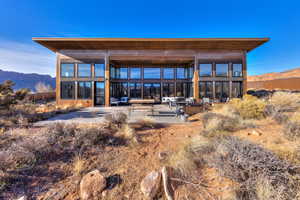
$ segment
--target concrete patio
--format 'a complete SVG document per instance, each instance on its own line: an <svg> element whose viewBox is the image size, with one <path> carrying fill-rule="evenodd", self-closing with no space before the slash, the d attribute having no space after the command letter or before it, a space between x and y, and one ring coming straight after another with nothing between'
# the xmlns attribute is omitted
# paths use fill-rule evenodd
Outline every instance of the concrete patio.
<svg viewBox="0 0 300 200"><path fill-rule="evenodd" d="M81 109L81 110L65 114L60 114L54 117L50 118L46 120L35 123L36 126L40 126L47 125L60 122L67 123L96 123L96 122L100 123L104 121L104 115L115 112L125 112L128 116L128 122L135 122L144 118L149 117L153 119L159 123L183 123L183 121L175 116L175 108L170 109L167 105L159 105L154 105L153 107L149 106L126 106L104 107L90 107Z"/></svg>

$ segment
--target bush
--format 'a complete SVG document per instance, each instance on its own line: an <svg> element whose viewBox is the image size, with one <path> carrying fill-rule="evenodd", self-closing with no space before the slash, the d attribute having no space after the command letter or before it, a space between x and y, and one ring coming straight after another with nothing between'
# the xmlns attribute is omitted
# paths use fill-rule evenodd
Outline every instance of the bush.
<svg viewBox="0 0 300 200"><path fill-rule="evenodd" d="M284 131L283 131L286 138L290 140L294 140L299 138L300 136L300 122L292 122L290 121L286 123L283 128Z"/></svg>
<svg viewBox="0 0 300 200"><path fill-rule="evenodd" d="M296 112L290 117L290 121L293 122L298 122L299 124L300 120L300 110Z"/></svg>
<svg viewBox="0 0 300 200"><path fill-rule="evenodd" d="M281 112L276 112L273 116L273 118L276 122L280 124L284 124L288 122L288 116L285 114Z"/></svg>
<svg viewBox="0 0 300 200"><path fill-rule="evenodd" d="M129 126L129 124L125 124L122 129L120 135L122 137L130 143L128 144L135 145L133 144L138 144L139 142L138 136L137 135L134 129Z"/></svg>
<svg viewBox="0 0 300 200"><path fill-rule="evenodd" d="M245 119L260 119L264 117L264 114L266 103L265 101L261 100L256 97L249 95L244 95L243 99L235 99L231 100L230 104L238 111L239 115Z"/></svg>
<svg viewBox="0 0 300 200"><path fill-rule="evenodd" d="M125 113L121 112L113 112L115 113L107 114L105 115L104 118L105 121L110 127L117 126L117 128L121 128L121 126L127 122L127 115Z"/></svg>
<svg viewBox="0 0 300 200"><path fill-rule="evenodd" d="M155 121L156 120L150 117L145 117L142 119L138 120L138 122L137 122L141 127L148 128L153 128L157 125Z"/></svg>
<svg viewBox="0 0 300 200"><path fill-rule="evenodd" d="M300 107L300 95L298 94L287 92L277 92L273 94L269 100L270 104L274 106L277 112L295 111L298 108Z"/></svg>

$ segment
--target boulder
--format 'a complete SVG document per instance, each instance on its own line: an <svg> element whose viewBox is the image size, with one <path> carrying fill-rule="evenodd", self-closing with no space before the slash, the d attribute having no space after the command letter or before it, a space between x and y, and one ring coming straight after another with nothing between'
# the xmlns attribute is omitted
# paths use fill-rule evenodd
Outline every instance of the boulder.
<svg viewBox="0 0 300 200"><path fill-rule="evenodd" d="M156 171L153 171L150 173L142 180L141 185L141 190L143 194L144 194L147 199L153 199L159 193L161 184L161 173Z"/></svg>
<svg viewBox="0 0 300 200"><path fill-rule="evenodd" d="M101 192L105 189L106 185L106 180L104 176L98 171L100 170L94 170L85 175L82 179L80 183L80 198L83 200L89 200L98 199L101 194Z"/></svg>

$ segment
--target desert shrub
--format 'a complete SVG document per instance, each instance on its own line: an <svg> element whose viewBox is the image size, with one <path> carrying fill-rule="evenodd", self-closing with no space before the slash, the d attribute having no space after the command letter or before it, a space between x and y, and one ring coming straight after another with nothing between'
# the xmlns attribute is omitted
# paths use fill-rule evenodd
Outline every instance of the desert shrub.
<svg viewBox="0 0 300 200"><path fill-rule="evenodd" d="M277 112L295 111L298 108L300 107L300 97L298 94L287 92L277 92L273 94L269 100L270 104L274 106Z"/></svg>
<svg viewBox="0 0 300 200"><path fill-rule="evenodd" d="M300 123L300 111L295 112L290 118L291 123L292 122L296 122Z"/></svg>
<svg viewBox="0 0 300 200"><path fill-rule="evenodd" d="M246 119L260 119L264 117L264 112L266 104L266 102L253 96L249 95L244 95L243 99L235 99L231 100L230 104L237 110L241 117L245 118Z"/></svg>
<svg viewBox="0 0 300 200"><path fill-rule="evenodd" d="M239 193L239 199L258 199L257 189L258 177L263 177L270 182L273 187L278 191L280 188L280 195L284 195L285 199L291 199L294 197L293 186L294 183L289 179L295 171L293 166L286 162L280 159L273 153L257 145L247 141L236 138L238 137L228 136L215 141L215 148L216 150L212 157L212 162L208 162L213 166L216 167L223 176L228 177L242 184Z"/></svg>
<svg viewBox="0 0 300 200"><path fill-rule="evenodd" d="M121 112L114 112L110 114L106 114L104 117L105 122L110 126L117 126L118 128L122 128L120 127L127 122L127 115L125 113Z"/></svg>
<svg viewBox="0 0 300 200"><path fill-rule="evenodd" d="M274 112L273 118L276 122L280 124L284 124L288 122L288 116L285 114L281 112L276 112L275 114Z"/></svg>
<svg viewBox="0 0 300 200"><path fill-rule="evenodd" d="M233 132L241 129L248 128L252 128L256 126L252 123L242 119L239 115L224 116L224 115L213 113L207 113L203 116L202 120L203 118L204 129L203 134L210 137L218 136L220 133L229 132Z"/></svg>
<svg viewBox="0 0 300 200"><path fill-rule="evenodd" d="M52 92L53 90L54 89L50 86L52 85L48 85L43 82L39 82L35 85L35 89L37 93L43 93Z"/></svg>
<svg viewBox="0 0 300 200"><path fill-rule="evenodd" d="M283 130L285 137L290 140L298 139L300 136L300 122L294 122L290 121L288 122L284 125Z"/></svg>
<svg viewBox="0 0 300 200"><path fill-rule="evenodd" d="M78 176L82 175L83 171L84 173L85 167L85 161L82 157L78 156L76 156L73 162L73 171L76 176Z"/></svg>
<svg viewBox="0 0 300 200"><path fill-rule="evenodd" d="M155 119L154 119L150 117L145 117L139 120L138 121L137 123L142 127L149 128L154 128L156 125Z"/></svg>
<svg viewBox="0 0 300 200"><path fill-rule="evenodd" d="M128 125L130 124L125 124L120 132L120 136L124 138L124 139L128 141L128 143L132 145L140 143L139 142L139 140L137 135L135 131L136 130L132 128Z"/></svg>
<svg viewBox="0 0 300 200"><path fill-rule="evenodd" d="M267 104L265 107L264 111L264 115L266 116L273 117L277 112L274 105L270 104Z"/></svg>

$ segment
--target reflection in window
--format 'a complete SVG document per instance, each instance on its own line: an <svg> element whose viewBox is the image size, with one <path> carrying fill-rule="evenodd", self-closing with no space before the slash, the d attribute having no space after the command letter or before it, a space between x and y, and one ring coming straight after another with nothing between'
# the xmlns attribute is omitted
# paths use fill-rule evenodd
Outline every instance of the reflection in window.
<svg viewBox="0 0 300 200"><path fill-rule="evenodd" d="M232 76L235 77L242 77L242 64L233 64L232 69L233 67L232 72Z"/></svg>
<svg viewBox="0 0 300 200"><path fill-rule="evenodd" d="M176 78L179 79L187 79L188 75L188 68L177 68L177 73Z"/></svg>
<svg viewBox="0 0 300 200"><path fill-rule="evenodd" d="M115 79L116 77L116 68L115 67L111 65L110 70L110 77L111 79Z"/></svg>
<svg viewBox="0 0 300 200"><path fill-rule="evenodd" d="M216 76L220 76L224 77L228 76L228 64L216 64Z"/></svg>
<svg viewBox="0 0 300 200"><path fill-rule="evenodd" d="M75 71L74 66L76 65L69 63L62 63L61 66L61 77L74 77Z"/></svg>
<svg viewBox="0 0 300 200"><path fill-rule="evenodd" d="M133 79L140 79L141 77L141 68L130 68L130 78Z"/></svg>
<svg viewBox="0 0 300 200"><path fill-rule="evenodd" d="M233 81L232 84L232 97L235 98L241 98L242 96L243 91L242 90L242 82L240 81Z"/></svg>
<svg viewBox="0 0 300 200"><path fill-rule="evenodd" d="M78 99L90 99L91 97L91 82L78 82Z"/></svg>
<svg viewBox="0 0 300 200"><path fill-rule="evenodd" d="M158 68L144 68L144 79L160 79L161 75L160 77L160 70L162 69Z"/></svg>
<svg viewBox="0 0 300 200"><path fill-rule="evenodd" d="M111 83L111 97L119 98L124 97L128 97L128 83L124 82L122 83Z"/></svg>
<svg viewBox="0 0 300 200"><path fill-rule="evenodd" d="M215 84L215 92L216 98L220 100L222 102L226 102L228 97L229 97L229 82L227 81L216 81Z"/></svg>
<svg viewBox="0 0 300 200"><path fill-rule="evenodd" d="M163 68L163 78L166 79L174 79L175 73L175 72L174 68Z"/></svg>
<svg viewBox="0 0 300 200"><path fill-rule="evenodd" d="M160 99L161 92L161 88L160 83L144 83L144 90L143 88L144 95L144 99L154 99L159 101Z"/></svg>
<svg viewBox="0 0 300 200"><path fill-rule="evenodd" d="M96 82L95 87L95 104L98 105L104 105L105 103L105 83L103 82Z"/></svg>
<svg viewBox="0 0 300 200"><path fill-rule="evenodd" d="M163 97L174 97L175 95L174 91L175 89L175 84L173 83L163 83Z"/></svg>
<svg viewBox="0 0 300 200"><path fill-rule="evenodd" d="M199 76L205 77L212 76L212 64L199 64Z"/></svg>
<svg viewBox="0 0 300 200"><path fill-rule="evenodd" d="M78 64L78 77L91 77L91 64Z"/></svg>
<svg viewBox="0 0 300 200"><path fill-rule="evenodd" d="M130 98L138 99L142 98L142 84L140 83L129 83L129 86Z"/></svg>
<svg viewBox="0 0 300 200"><path fill-rule="evenodd" d="M105 64L101 63L103 64L96 64L94 65L95 71L95 76L98 77L104 77L105 75Z"/></svg>
<svg viewBox="0 0 300 200"><path fill-rule="evenodd" d="M111 78L116 79L127 79L128 77L128 68L124 67L118 68L112 67L111 70Z"/></svg>
<svg viewBox="0 0 300 200"><path fill-rule="evenodd" d="M193 97L193 90L192 83L182 82L177 82L176 85L176 96L179 97L183 97L187 98L189 97Z"/></svg>
<svg viewBox="0 0 300 200"><path fill-rule="evenodd" d="M61 82L61 99L74 99L75 97L75 82Z"/></svg>
<svg viewBox="0 0 300 200"><path fill-rule="evenodd" d="M193 79L194 71L194 67L189 67L188 77L189 79Z"/></svg>
<svg viewBox="0 0 300 200"><path fill-rule="evenodd" d="M199 94L200 98L213 98L213 82L211 81L200 81L199 84Z"/></svg>

